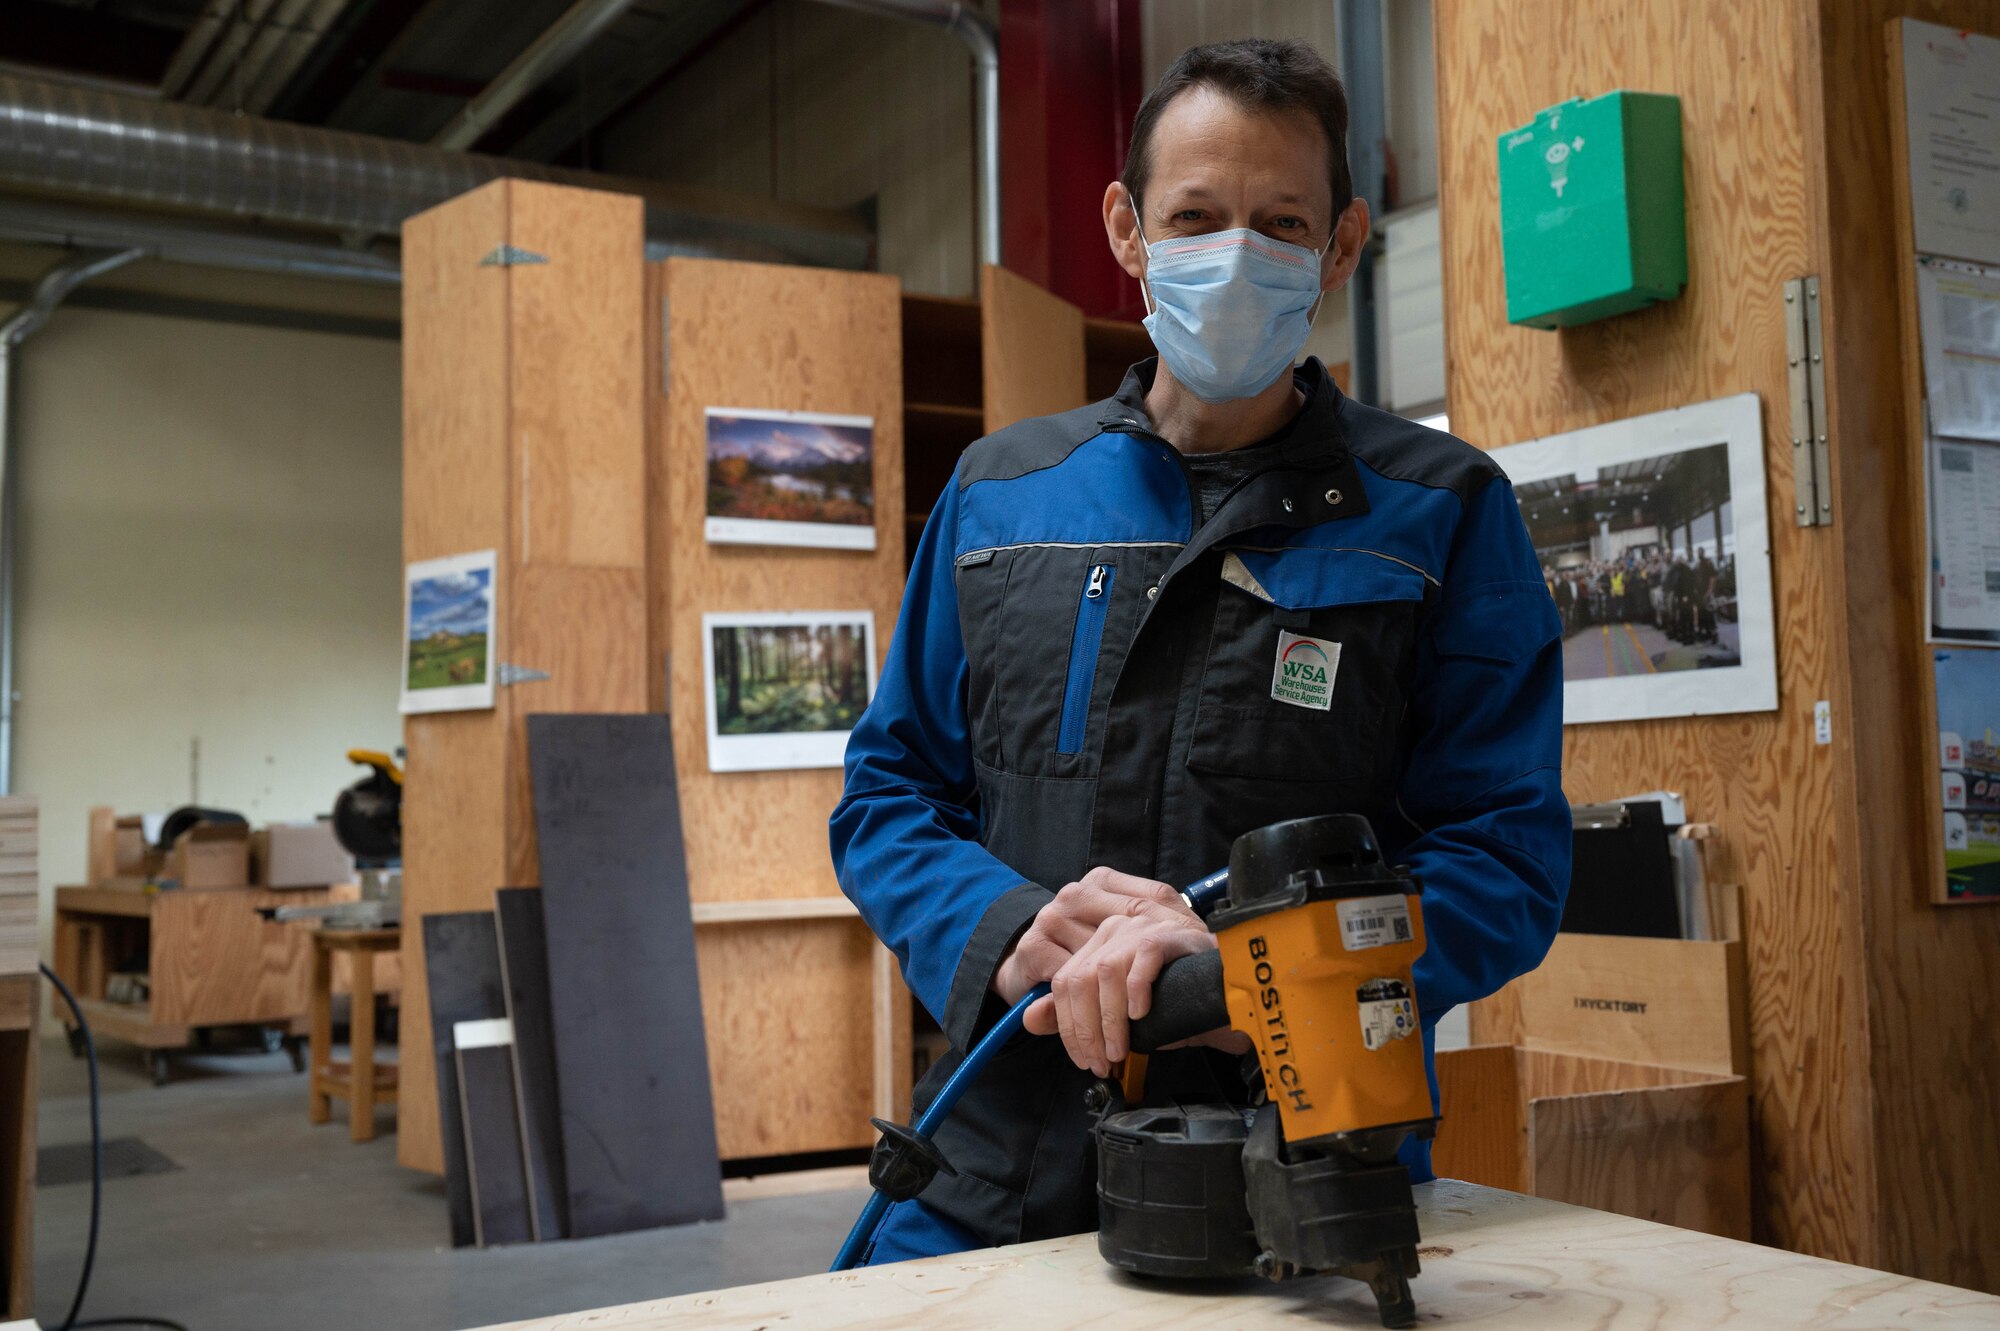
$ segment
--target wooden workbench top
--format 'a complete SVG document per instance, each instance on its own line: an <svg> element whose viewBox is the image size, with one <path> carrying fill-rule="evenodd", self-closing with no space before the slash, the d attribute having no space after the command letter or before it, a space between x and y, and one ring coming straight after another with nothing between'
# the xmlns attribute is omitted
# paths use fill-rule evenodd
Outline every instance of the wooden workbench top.
<svg viewBox="0 0 2000 1331"><path fill-rule="evenodd" d="M1421 1276L1413 1283L1421 1325L1556 1331L1625 1328L1861 1331L1881 1327L2000 1328L2000 1298L1446 1179L1416 1188L1424 1237ZM833 1275L820 1275L512 1324L489 1331L667 1331L671 1328L911 1328L1014 1326L1042 1328L1120 1327L1232 1328L1250 1325L1372 1328L1380 1325L1365 1285L1334 1278L1271 1284L1251 1280L1193 1287L1131 1279L1104 1266L1091 1234Z"/></svg>

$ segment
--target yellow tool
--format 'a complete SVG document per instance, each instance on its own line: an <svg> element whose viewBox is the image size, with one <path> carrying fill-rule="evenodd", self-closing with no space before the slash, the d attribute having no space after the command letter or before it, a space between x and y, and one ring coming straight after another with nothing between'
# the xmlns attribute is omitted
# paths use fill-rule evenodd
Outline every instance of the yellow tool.
<svg viewBox="0 0 2000 1331"><path fill-rule="evenodd" d="M1416 881L1386 865L1364 817L1332 815L1271 825L1236 840L1227 872L1188 894L1217 937L1218 950L1182 959L1163 970L1148 1017L1133 1024L1132 1048L1150 1051L1226 1024L1251 1036L1262 1082L1252 1107L1146 1103L1131 1083L1101 1082L1096 1093L1101 1254L1114 1265L1148 1275L1208 1278L1254 1273L1273 1278L1333 1272L1369 1282L1386 1328L1415 1325L1409 1279L1418 1274L1418 1233L1409 1177L1397 1154L1408 1137L1430 1137L1435 1125L1411 972L1426 943Z"/></svg>

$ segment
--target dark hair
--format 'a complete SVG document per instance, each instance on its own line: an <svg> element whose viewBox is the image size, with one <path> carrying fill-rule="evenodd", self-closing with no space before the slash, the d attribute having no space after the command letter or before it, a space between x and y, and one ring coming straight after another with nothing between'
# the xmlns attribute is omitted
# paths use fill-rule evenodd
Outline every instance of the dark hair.
<svg viewBox="0 0 2000 1331"><path fill-rule="evenodd" d="M1247 39L1193 46L1178 57L1143 101L1134 119L1131 142L1121 179L1136 205L1143 195L1151 169L1151 139L1159 118L1176 96L1193 87L1209 87L1245 108L1264 112L1306 114L1322 128L1326 139L1328 173L1336 214L1347 207L1353 197L1352 177L1346 155L1348 111L1345 89L1338 75L1311 46L1296 40Z"/></svg>

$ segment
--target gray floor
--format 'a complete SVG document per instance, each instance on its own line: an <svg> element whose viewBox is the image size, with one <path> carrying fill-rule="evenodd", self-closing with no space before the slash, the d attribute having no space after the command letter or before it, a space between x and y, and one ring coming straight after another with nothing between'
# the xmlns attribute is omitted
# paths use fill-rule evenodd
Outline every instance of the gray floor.
<svg viewBox="0 0 2000 1331"><path fill-rule="evenodd" d="M112 1044L105 1049L103 1116L106 1137L137 1136L182 1166L178 1172L107 1182L97 1264L83 1318L139 1314L172 1317L195 1331L350 1331L445 1331L822 1271L866 1195L857 1190L740 1203L722 1223L607 1238L478 1251L449 1249L441 1182L396 1166L392 1114L383 1111L376 1141L351 1144L339 1102L336 1123L314 1128L307 1122L304 1084L283 1055L223 1054L184 1057L170 1086L153 1088L133 1050ZM82 1184L40 1188L35 1201L36 1309L44 1326L61 1325L83 1255L89 1188ZM44 1145L89 1139L85 1071L58 1040L43 1047L39 1138Z"/></svg>

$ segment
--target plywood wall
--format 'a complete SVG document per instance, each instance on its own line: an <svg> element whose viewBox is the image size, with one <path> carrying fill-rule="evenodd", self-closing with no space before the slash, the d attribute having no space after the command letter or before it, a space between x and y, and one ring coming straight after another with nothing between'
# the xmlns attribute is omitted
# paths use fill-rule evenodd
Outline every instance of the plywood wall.
<svg viewBox="0 0 2000 1331"><path fill-rule="evenodd" d="M1922 645L1922 584L1928 566L1922 517L1920 410L1915 383L1900 374L1900 359L1915 350L1905 282L1913 243L1893 180L1886 27L1898 15L2000 36L2000 0L1811 0L1803 17L1818 60L1806 72L1807 143L1826 168L1813 179L1812 206L1822 282L1845 614L1829 625L1828 638L1841 645L1850 677L1856 776L1835 814L1862 831L1856 893L1863 923L1879 1264L1930 1279L2000 1291L2000 1030L1991 1017L1999 994L2000 906L1985 903L1938 907L1926 900L1937 846L1936 773L1924 754L1930 652Z"/></svg>
<svg viewBox="0 0 2000 1331"><path fill-rule="evenodd" d="M673 259L647 268L648 539L648 686L653 705L673 714L691 893L697 903L736 903L735 918L707 923L697 933L720 1152L727 1160L864 1146L873 1140L869 1114L903 1115L908 1099L909 995L858 916L818 915L753 903L839 897L828 848L827 822L843 786L839 768L720 773L708 769L701 618L705 612L863 610L873 613L878 665L896 623L904 572L901 296L895 277L757 264ZM860 551L712 544L705 539L707 480L705 410L710 407L819 412L872 417L876 549Z"/></svg>
<svg viewBox="0 0 2000 1331"><path fill-rule="evenodd" d="M1684 791L1691 814L1723 827L1721 874L1743 884L1755 1102L1755 1174L1759 1237L1785 1246L1856 1262L1876 1257L1861 911L1856 900L1854 808L1840 797L1852 781L1854 724L1837 724L1833 746L1813 743L1813 702L1832 699L1840 719L1854 716L1844 689L1847 660L1832 634L1841 587L1843 531L1793 527L1781 283L1814 267L1800 88L1802 34L1794 0L1572 0L1558 22L1531 22L1505 0L1452 0L1436 13L1449 408L1454 432L1489 447L1748 390L1762 395L1781 702L1775 713L1572 727L1565 736L1565 785L1572 800L1600 800L1658 787ZM1495 138L1553 102L1620 88L1675 93L1683 101L1691 281L1683 299L1642 313L1553 334L1507 325L1497 209Z"/></svg>
<svg viewBox="0 0 2000 1331"><path fill-rule="evenodd" d="M439 911L490 909L496 888L538 883L524 721L530 712L630 712L645 708L644 447L640 400L642 211L636 198L502 180L413 218L404 228L404 559L412 561L490 548L498 551L496 660L548 673L549 679L499 688L494 709L406 717L404 1003L408 1031L427 1032L429 1020L419 919ZM442 1168L430 1041L404 1040L399 1103L398 1162L434 1172ZM547 262L502 265L481 263L506 244Z"/></svg>
<svg viewBox="0 0 2000 1331"><path fill-rule="evenodd" d="M1489 446L1751 388L1764 398L1782 704L1776 714L1572 728L1566 743L1566 783L1573 798L1597 799L1661 785L1686 792L1692 812L1723 827L1721 876L1742 882L1749 964L1758 1236L1774 1243L1953 1283L2000 1289L2000 1139L1992 1125L2000 1096L2000 1036L1993 1025L2000 912L1991 906L1932 907L1922 877L1933 856L1935 776L1923 753L1922 537L1915 406L1905 390L1899 282L1908 259L1894 215L1885 22L1899 14L2000 33L1997 0L1575 0L1561 25L1529 25L1496 0L1453 0L1437 12L1450 407L1454 428ZM1679 94L1683 102L1692 280L1680 302L1557 335L1507 328L1498 247L1493 139L1551 101L1622 87ZM1793 527L1780 282L1810 272L1821 276L1828 361L1835 520L1830 528ZM1813 744L1810 713L1818 698L1833 704L1834 743Z"/></svg>

